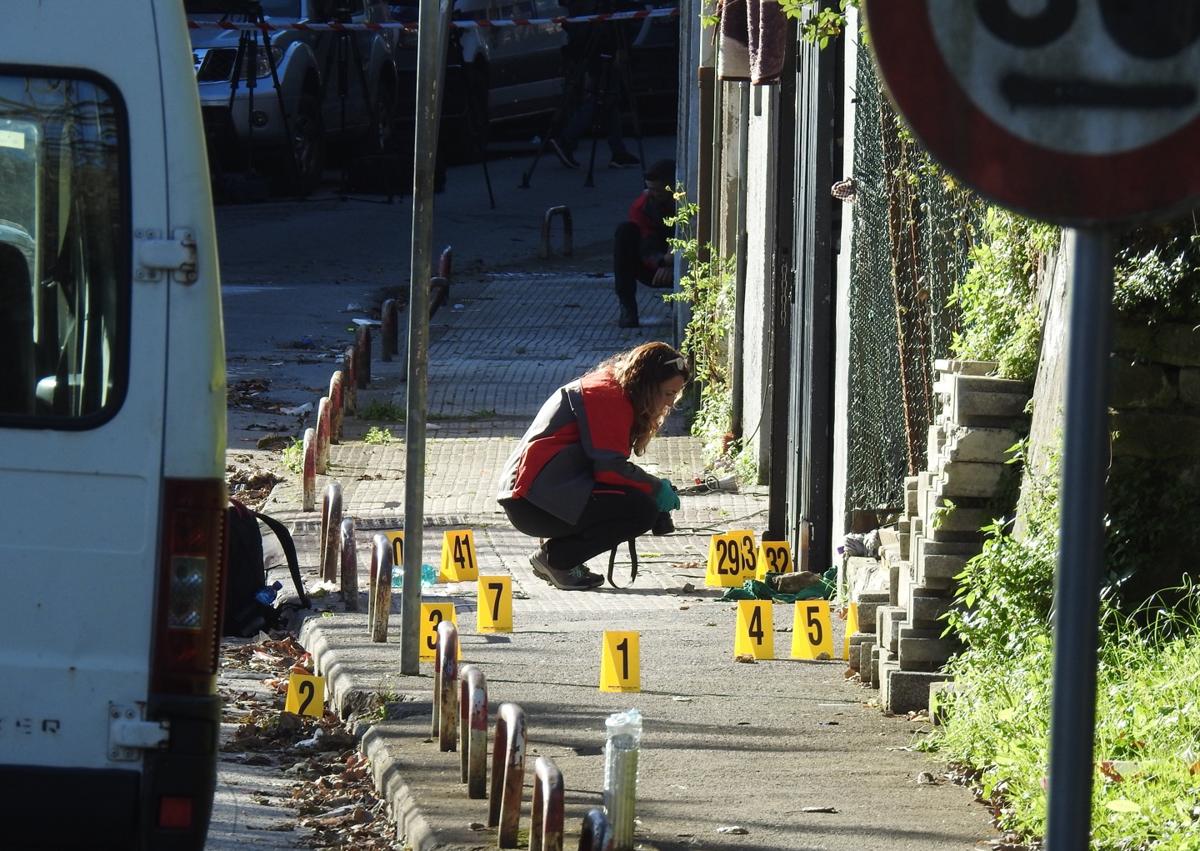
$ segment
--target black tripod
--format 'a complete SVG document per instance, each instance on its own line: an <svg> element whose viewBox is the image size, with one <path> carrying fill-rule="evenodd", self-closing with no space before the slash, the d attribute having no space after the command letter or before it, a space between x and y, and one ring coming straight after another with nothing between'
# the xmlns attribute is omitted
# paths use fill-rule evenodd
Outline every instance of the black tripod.
<svg viewBox="0 0 1200 851"><path fill-rule="evenodd" d="M244 22L256 25L254 29L240 29L233 68L230 80L230 94L228 104L229 119L232 126L236 127L233 118L234 105L238 91L243 82L247 90L246 153L248 171L254 171L254 100L257 83L258 50L262 49L265 53L284 128L285 138L291 140L291 128L279 80L276 59L265 25L265 17L260 3L247 0L238 5L237 11L232 13L241 17ZM294 145L289 144L290 158L294 176L299 180L299 163ZM228 20L228 13L222 20Z"/></svg>
<svg viewBox="0 0 1200 851"><path fill-rule="evenodd" d="M527 171L523 173L520 188L530 188L530 180L555 131L560 129L569 121L571 102L577 100L576 109L584 108L588 96L592 97L592 114L589 128L592 138L587 174L584 183L585 187L594 187L594 167L601 123L610 118L610 110L617 109L616 122L621 123L621 97L623 93L631 117L639 158L644 165L645 159L642 136L629 65L629 39L621 21L606 21L587 24L590 28L583 52L565 85L563 101L552 117ZM591 92L586 91L589 72L593 75ZM575 93L584 93L576 100Z"/></svg>

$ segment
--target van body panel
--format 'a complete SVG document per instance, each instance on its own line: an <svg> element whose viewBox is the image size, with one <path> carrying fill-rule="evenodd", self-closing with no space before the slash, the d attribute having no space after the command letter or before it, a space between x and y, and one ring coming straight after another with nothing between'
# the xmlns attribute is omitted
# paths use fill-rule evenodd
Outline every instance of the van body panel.
<svg viewBox="0 0 1200 851"><path fill-rule="evenodd" d="M167 356L164 476L171 478L224 478L226 431L226 375L218 255L216 239L204 239L196 244L196 281L187 284L173 279L169 287L169 353L188 352L186 357ZM172 104L164 145L172 154L168 188L168 233L186 230L204 234L216 234L202 115L198 96ZM196 90L195 73L187 51L161 51L160 56L163 86L166 91ZM187 43L186 19L182 15L161 20L163 43Z"/></svg>
<svg viewBox="0 0 1200 851"><path fill-rule="evenodd" d="M150 3L127 4L124 15L63 0L21 0L6 4L6 14L51 24L44 33L7 40L0 31L0 77L13 77L16 64L30 77L50 79L79 75L78 57L87 57L85 68L118 102L117 135L126 152L120 216L124 241L113 254L126 279L117 281L127 301L128 373L114 377L125 388L116 413L95 428L9 428L0 417L0 481L23 481L20 534L0 536L0 560L8 592L0 600L0 671L28 687L0 691L0 719L8 720L8 734L0 727L0 764L25 761L49 740L60 759L48 764L93 768L122 768L108 759L107 704L142 704L147 700L150 662L147 638L152 628L164 419L167 286L133 281L133 230L167 225L163 105L159 78L122 51L97 51L99 44L158 45ZM104 525L103 541L124 543L109 547L93 545L75 531L87 532ZM14 730L23 719L33 732Z"/></svg>
<svg viewBox="0 0 1200 851"><path fill-rule="evenodd" d="M163 504L170 493L199 494L224 506L225 380L215 233L204 139L182 3L177 0L127 0L116 15L110 4L82 4L74 0L5 0L0 43L0 272L0 348L12 339L34 351L0 376L0 388L17 387L17 402L0 400L0 574L0 682L0 819L15 826L14 847L202 849L214 784L220 703L211 677L193 676L196 686L187 694L155 694L150 682L164 682L160 637L190 629L176 602L194 600L182 573L164 582L170 528L195 507ZM109 711L117 705L170 731L162 746L146 750L110 749ZM195 271L140 268L138 246L145 239L176 239L195 246ZM165 795L193 800L192 823L185 828L158 828L160 804ZM35 198L23 207L11 201L29 170L20 158L37 152ZM205 593L219 589L221 560L208 558Z"/></svg>

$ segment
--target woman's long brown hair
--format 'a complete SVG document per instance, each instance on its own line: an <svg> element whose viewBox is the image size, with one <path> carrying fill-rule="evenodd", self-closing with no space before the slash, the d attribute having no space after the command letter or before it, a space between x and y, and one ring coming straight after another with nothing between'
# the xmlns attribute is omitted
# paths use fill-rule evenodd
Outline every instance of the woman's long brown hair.
<svg viewBox="0 0 1200 851"><path fill-rule="evenodd" d="M658 432L670 409L661 405L658 394L661 383L675 377L683 377L685 381L690 380L690 372L683 357L673 347L661 342L649 342L629 350L615 354L599 365L598 369L609 369L630 400L634 411L634 422L631 429L630 442L634 454L642 455L652 437Z"/></svg>

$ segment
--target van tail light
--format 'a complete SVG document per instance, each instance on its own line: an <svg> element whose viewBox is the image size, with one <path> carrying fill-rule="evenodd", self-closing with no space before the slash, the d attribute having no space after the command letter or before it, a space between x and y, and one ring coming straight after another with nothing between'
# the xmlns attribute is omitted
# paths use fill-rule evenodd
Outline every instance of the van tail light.
<svg viewBox="0 0 1200 851"><path fill-rule="evenodd" d="M224 481L219 479L166 479L164 485L161 518L162 527L156 613L156 634L151 681L152 691L171 694L207 694L212 692L219 650L222 589L227 555L225 528L226 490Z"/></svg>

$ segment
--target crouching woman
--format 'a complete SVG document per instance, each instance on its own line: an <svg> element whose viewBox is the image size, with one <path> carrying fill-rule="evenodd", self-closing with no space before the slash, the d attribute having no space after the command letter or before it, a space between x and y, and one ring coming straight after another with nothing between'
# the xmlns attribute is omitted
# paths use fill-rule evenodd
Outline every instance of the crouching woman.
<svg viewBox="0 0 1200 851"><path fill-rule="evenodd" d="M651 529L660 512L678 509L679 500L669 481L651 475L630 460L631 455L642 455L677 400L690 377L686 361L677 351L662 342L651 342L612 356L591 372L559 388L543 405L503 469L498 500L515 528L524 534L545 539L529 560L536 576L564 590L583 590L602 585L603 577L588 570L585 561Z"/></svg>

